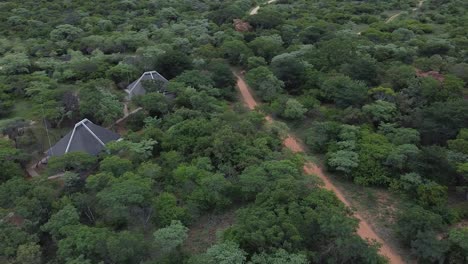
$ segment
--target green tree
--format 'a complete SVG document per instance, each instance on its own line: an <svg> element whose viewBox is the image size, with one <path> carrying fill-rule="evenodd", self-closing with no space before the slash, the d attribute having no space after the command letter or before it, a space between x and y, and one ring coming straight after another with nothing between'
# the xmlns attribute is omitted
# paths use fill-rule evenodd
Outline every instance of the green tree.
<svg viewBox="0 0 468 264"><path fill-rule="evenodd" d="M417 206L409 207L400 213L397 220L397 233L400 238L405 244L409 246L415 240L418 233L422 233L430 231L434 231L436 232L441 231L444 226L443 220L441 216L430 211L426 210L421 207Z"/></svg>
<svg viewBox="0 0 468 264"><path fill-rule="evenodd" d="M447 141L448 145L451 150L465 154L467 154L468 156L468 128L461 128L459 132L456 138L457 139L449 140Z"/></svg>
<svg viewBox="0 0 468 264"><path fill-rule="evenodd" d="M114 155L118 155L122 158L130 160L134 163L139 163L148 159L153 156L153 152L155 147L158 142L152 139L143 139L138 142L134 142L127 140L123 140L111 142L106 145L109 152Z"/></svg>
<svg viewBox="0 0 468 264"><path fill-rule="evenodd" d="M226 180L224 176L218 173L215 174L210 174L205 176L199 180L199 187L194 190L190 196L189 199L202 209L206 209L223 208L232 203L227 194L231 186L230 182Z"/></svg>
<svg viewBox="0 0 468 264"><path fill-rule="evenodd" d="M389 124L381 123L378 129L380 133L384 134L387 139L391 142L396 145L413 144L419 144L420 142L420 134L416 129L410 128L396 127L396 125L394 124Z"/></svg>
<svg viewBox="0 0 468 264"><path fill-rule="evenodd" d="M138 78L138 69L133 65L124 63L120 63L112 67L106 72L106 76L111 79L116 83L118 84L121 82L131 83L134 79Z"/></svg>
<svg viewBox="0 0 468 264"><path fill-rule="evenodd" d="M65 25L60 25L50 32L50 38L54 41L59 41L64 40L69 41L73 41L79 37L83 32L83 30L69 24L63 24Z"/></svg>
<svg viewBox="0 0 468 264"><path fill-rule="evenodd" d="M436 233L432 231L428 231L424 232L417 232L415 239L411 243L411 252L417 257L419 261L424 262L432 263L441 262L445 259L445 254L448 248L448 243L444 240L439 240Z"/></svg>
<svg viewBox="0 0 468 264"><path fill-rule="evenodd" d="M161 116L169 112L169 104L168 100L164 94L157 92L151 92L153 93L148 93L143 96L141 96L135 97L134 101L135 101L151 114L151 116Z"/></svg>
<svg viewBox="0 0 468 264"><path fill-rule="evenodd" d="M64 263L69 264L92 264L91 260L87 259L82 255L79 256L75 258L68 258L66 262Z"/></svg>
<svg viewBox="0 0 468 264"><path fill-rule="evenodd" d="M301 86L305 84L308 75L307 70L305 63L301 60L299 55L289 53L285 53L274 57L271 62L271 67L272 71L278 79L284 82L286 89L291 92L297 92Z"/></svg>
<svg viewBox="0 0 468 264"><path fill-rule="evenodd" d="M359 166L353 170L353 177L355 182L359 184L366 185L372 184L375 185L387 185L390 180L390 173L388 168L382 165L383 164L392 151L392 145L385 136L365 130L361 130L361 138L358 142L358 146Z"/></svg>
<svg viewBox="0 0 468 264"><path fill-rule="evenodd" d="M299 253L295 254L296 253L290 253L282 249L279 249L279 250L273 253L267 254L269 253L261 252L263 253L253 255L253 256L249 264L281 264L285 263L294 264L306 264L310 263L305 255Z"/></svg>
<svg viewBox="0 0 468 264"><path fill-rule="evenodd" d="M192 87L198 90L203 89L207 87L213 87L215 84L212 78L209 73L210 72L205 71L195 70L188 70L190 71L185 71L172 81L184 83L187 86Z"/></svg>
<svg viewBox="0 0 468 264"><path fill-rule="evenodd" d="M38 264L42 263L42 254L40 245L39 245L35 243L29 243L25 244L19 245L18 250L17 248L16 258L14 262L16 264Z"/></svg>
<svg viewBox="0 0 468 264"><path fill-rule="evenodd" d="M398 146L389 153L386 159L385 164L390 166L396 169L401 171L410 167L409 164L414 161L416 156L419 154L419 150L417 146L410 144L404 144Z"/></svg>
<svg viewBox="0 0 468 264"><path fill-rule="evenodd" d="M73 205L67 205L51 216L47 223L44 224L41 228L42 231L50 233L54 239L58 241L59 239L63 237L65 233L64 229L68 226L73 225L79 225L79 215L76 209Z"/></svg>
<svg viewBox="0 0 468 264"><path fill-rule="evenodd" d="M211 76L214 82L215 87L223 88L223 95L228 98L231 94L232 90L236 83L236 79L231 70L230 65L226 61L222 60L213 60L207 65L207 69L213 74Z"/></svg>
<svg viewBox="0 0 468 264"><path fill-rule="evenodd" d="M153 206L155 213L155 219L157 223L161 226L166 226L170 224L172 220L178 220L183 222L187 219L188 215L187 209L183 208L185 207L178 206L177 202L177 198L171 193L164 192L157 196L153 202Z"/></svg>
<svg viewBox="0 0 468 264"><path fill-rule="evenodd" d="M256 38L248 44L254 52L256 56L260 56L264 58L265 58L265 60L269 61L277 54L283 49L283 41L279 35L271 35L269 36L261 36Z"/></svg>
<svg viewBox="0 0 468 264"><path fill-rule="evenodd" d="M377 72L378 70L377 63L375 59L369 56L361 56L351 62L346 64L342 66L342 72L347 75L351 77L352 79L364 81L368 84L372 85L376 83L376 80L378 76Z"/></svg>
<svg viewBox="0 0 468 264"><path fill-rule="evenodd" d="M455 138L455 137L458 132L468 121L465 113L468 112L468 103L464 100L455 100L457 101L437 102L422 110L422 118L414 118L414 123L420 132L422 138L425 143L437 143L441 144L445 142L449 139Z"/></svg>
<svg viewBox="0 0 468 264"><path fill-rule="evenodd" d="M359 157L357 153L353 151L344 150L340 150L338 151L330 154L327 162L329 166L335 170L340 171L346 174L350 174L354 168L357 168L359 164Z"/></svg>
<svg viewBox="0 0 468 264"><path fill-rule="evenodd" d="M410 83L414 80L416 75L415 71L413 67L408 65L397 65L389 68L386 73L386 78L388 83L392 84L392 88L396 91L399 91L404 88L408 87Z"/></svg>
<svg viewBox="0 0 468 264"><path fill-rule="evenodd" d="M461 263L466 260L466 256L468 256L468 228L452 228L449 232L448 240L450 244L449 252L448 254L448 258L451 263Z"/></svg>
<svg viewBox="0 0 468 264"><path fill-rule="evenodd" d="M153 233L155 245L156 245L158 250L165 254L169 253L177 248L184 242L187 237L188 228L186 228L180 221L174 220L166 227L157 230Z"/></svg>
<svg viewBox="0 0 468 264"><path fill-rule="evenodd" d="M163 179L162 168L157 164L150 162L144 162L142 163L141 163L137 170L138 174L145 178L149 178L158 181Z"/></svg>
<svg viewBox="0 0 468 264"><path fill-rule="evenodd" d="M4 139L0 139L0 184L10 179L15 177L19 177L23 175L20 165L18 162L22 155L20 150L14 148L12 142L9 140Z"/></svg>
<svg viewBox="0 0 468 264"><path fill-rule="evenodd" d="M161 55L155 65L157 71L167 79L171 79L175 77L184 71L189 69L192 67L192 63L187 55L182 52L174 50L171 50Z"/></svg>
<svg viewBox="0 0 468 264"><path fill-rule="evenodd" d="M364 113L366 113L370 117L372 121L376 123L393 121L396 116L397 112L396 104L380 100L378 100L372 104L368 104L362 107Z"/></svg>
<svg viewBox="0 0 468 264"><path fill-rule="evenodd" d="M208 261L204 263L211 264L241 264L246 262L246 254L236 243L229 241L223 243L214 245L207 249L206 254L205 252L206 261Z"/></svg>
<svg viewBox="0 0 468 264"><path fill-rule="evenodd" d="M39 241L36 235L31 235L26 232L20 228L9 223L5 221L0 221L0 255L6 257L11 257L18 256L19 245L27 245L31 243L34 244Z"/></svg>
<svg viewBox="0 0 468 264"><path fill-rule="evenodd" d="M74 171L81 172L86 171L96 164L97 158L87 153L81 152L70 152L60 156L55 156L49 159L47 169L50 175L51 174L60 172L73 170Z"/></svg>
<svg viewBox="0 0 468 264"><path fill-rule="evenodd" d="M286 178L278 180L258 195L253 205L239 210L236 224L225 232L225 238L237 241L243 249L249 252L257 252L267 248L272 250L281 249L298 251L307 250L314 245L323 245L321 258L317 262L325 261L338 262L356 261L361 262L366 260L377 263L384 263L383 259L378 255L375 247L371 247L357 236L352 235L357 227L357 221L348 217L348 213L332 193L319 188L310 189L306 187L308 183L285 176ZM334 248L330 251L325 249Z"/></svg>
<svg viewBox="0 0 468 264"><path fill-rule="evenodd" d="M10 53L5 55L0 58L0 73L7 74L14 74L29 73L30 67L31 67L31 63L27 55L23 53Z"/></svg>
<svg viewBox="0 0 468 264"><path fill-rule="evenodd" d="M263 57L251 56L253 57L249 57L247 61L248 69L250 70L259 67L268 65L267 64L267 63Z"/></svg>
<svg viewBox="0 0 468 264"><path fill-rule="evenodd" d="M110 182L110 184L100 191L96 196L98 202L97 205L100 213L107 222L117 226L132 223L139 221L145 225L150 217L150 211L148 210L150 205L150 199L152 192L152 183L150 179L143 178L140 176L127 172L127 173L116 179Z"/></svg>
<svg viewBox="0 0 468 264"><path fill-rule="evenodd" d="M223 55L231 64L238 65L242 65L246 64L247 60L252 54L252 52L243 41L237 40L231 40L229 41L225 41L220 48Z"/></svg>
<svg viewBox="0 0 468 264"><path fill-rule="evenodd" d="M350 106L358 106L362 105L367 97L367 89L366 85L362 82L353 80L346 76L334 76L324 81L320 88L323 93L325 98L331 100L335 102L337 106L344 108Z"/></svg>
<svg viewBox="0 0 468 264"><path fill-rule="evenodd" d="M312 148L315 151L322 153L326 151L326 147L328 143L336 139L338 135L339 127L339 123L329 122L322 122L314 121L307 131L306 144Z"/></svg>
<svg viewBox="0 0 468 264"><path fill-rule="evenodd" d="M246 78L251 87L255 89L259 96L265 101L270 101L276 97L277 95L281 93L284 86L283 82L277 79L269 69L264 66L262 66L251 70L247 73Z"/></svg>
<svg viewBox="0 0 468 264"><path fill-rule="evenodd" d="M329 70L338 68L344 64L359 59L356 51L357 49L358 42L353 39L355 36L348 35L344 35L318 42L318 49L312 50L308 57L309 61L315 66L320 69L323 68Z"/></svg>
<svg viewBox="0 0 468 264"><path fill-rule="evenodd" d="M128 231L124 231L115 234L111 236L107 239L106 244L109 256L111 260L115 263L138 263L145 259L147 252L147 246L148 246L145 242L144 235Z"/></svg>
<svg viewBox="0 0 468 264"><path fill-rule="evenodd" d="M239 183L241 187L241 190L245 199L249 200L253 200L257 194L263 190L268 184L269 180L266 172L262 167L252 166L245 169L239 177Z"/></svg>
<svg viewBox="0 0 468 264"><path fill-rule="evenodd" d="M115 121L122 116L122 104L119 102L117 97L109 91L108 91L106 87L109 83L105 83L101 81L94 81L87 84L84 88L80 90L80 112L83 117L88 117L93 120L107 125L111 124ZM96 84L97 88L93 86Z"/></svg>
<svg viewBox="0 0 468 264"><path fill-rule="evenodd" d="M443 88L445 93L447 93L448 97L452 99L456 99L463 95L463 87L465 87L465 82L461 79L457 77L454 75L448 74L447 76L446 74L443 84Z"/></svg>
<svg viewBox="0 0 468 264"><path fill-rule="evenodd" d="M417 192L419 200L421 204L422 205L427 207L430 206L444 206L447 202L447 187L439 185L439 184L432 182L430 182L425 184L421 185L417 188Z"/></svg>
<svg viewBox="0 0 468 264"><path fill-rule="evenodd" d="M108 257L106 242L111 234L111 232L105 228L91 227L84 225L73 225L67 226L63 229L64 238L58 241L58 245L57 256L62 260L67 261L82 257L88 259L94 263L98 262Z"/></svg>
<svg viewBox="0 0 468 264"><path fill-rule="evenodd" d="M422 78L418 79L420 80L419 86L421 95L425 100L428 104L438 101L442 101L446 99L448 95L447 94L446 92L441 89L441 85L439 81L435 79L430 77L425 77L427 78Z"/></svg>
<svg viewBox="0 0 468 264"><path fill-rule="evenodd" d="M115 177L118 177L122 175L126 172L132 170L133 166L130 160L121 158L117 156L111 156L104 158L100 163L100 170L104 172L108 172L112 173Z"/></svg>
<svg viewBox="0 0 468 264"><path fill-rule="evenodd" d="M67 171L69 172L65 172L63 176L62 175L64 191L68 193L71 193L79 191L84 185L84 180L82 180L80 175L76 173Z"/></svg>
<svg viewBox="0 0 468 264"><path fill-rule="evenodd" d="M284 117L290 119L300 119L304 118L304 114L308 111L307 110L301 103L294 99L288 99L285 104L284 111L280 114Z"/></svg>
<svg viewBox="0 0 468 264"><path fill-rule="evenodd" d="M278 26L282 24L283 20L283 13L276 10L267 6L265 6L260 9L258 13L254 15L248 17L248 21L256 28L263 29L270 29Z"/></svg>

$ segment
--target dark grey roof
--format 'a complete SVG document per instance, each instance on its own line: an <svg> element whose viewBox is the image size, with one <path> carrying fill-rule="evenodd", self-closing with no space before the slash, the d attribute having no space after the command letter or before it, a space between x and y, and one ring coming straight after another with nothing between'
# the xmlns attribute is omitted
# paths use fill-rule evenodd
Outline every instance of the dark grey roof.
<svg viewBox="0 0 468 264"><path fill-rule="evenodd" d="M120 139L120 135L109 130L94 124L87 119L83 119L83 120L77 123L72 131L71 131L61 139L52 147L47 151L48 156L60 156L66 153L76 151L80 151L88 153L92 155L96 155L103 149L105 144L111 141Z"/></svg>
<svg viewBox="0 0 468 264"><path fill-rule="evenodd" d="M167 84L168 80L156 71L150 71L142 74L142 76L137 80L128 85L125 91L129 94L129 98L133 97L135 95L144 95L146 92L141 82L145 80L160 80Z"/></svg>

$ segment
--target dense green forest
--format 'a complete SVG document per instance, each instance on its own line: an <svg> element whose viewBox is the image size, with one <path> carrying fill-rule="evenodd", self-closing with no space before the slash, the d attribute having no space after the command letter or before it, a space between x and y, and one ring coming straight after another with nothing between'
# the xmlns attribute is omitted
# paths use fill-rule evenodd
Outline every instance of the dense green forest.
<svg viewBox="0 0 468 264"><path fill-rule="evenodd" d="M0 8L0 263L14 264L169 263L207 264L334 263L387 263L388 259L378 253L380 244L357 236L359 221L333 192L323 189L319 178L303 173L304 163L312 157L319 161L334 178L360 188L376 189L394 195L399 206L391 225L402 259L412 263L468 263L468 2L463 0L386 0L358 1L332 0L281 0L268 4L259 0L103 0L99 1L43 0L2 0ZM84 118L120 133L123 140L109 143L98 157L77 151L51 158L38 170L39 176L31 177L26 171L44 157L45 152ZM168 79L167 89L175 98L164 96L158 82L145 82L146 94L128 99L123 89L147 71L155 70ZM234 71L244 76L262 106L256 111L248 111L239 99ZM308 155L296 154L284 148L283 140L288 131L298 135L308 148ZM264 115L270 115L281 122L267 122ZM250 15L251 10L259 5L258 13ZM127 117L124 108L135 113Z"/></svg>

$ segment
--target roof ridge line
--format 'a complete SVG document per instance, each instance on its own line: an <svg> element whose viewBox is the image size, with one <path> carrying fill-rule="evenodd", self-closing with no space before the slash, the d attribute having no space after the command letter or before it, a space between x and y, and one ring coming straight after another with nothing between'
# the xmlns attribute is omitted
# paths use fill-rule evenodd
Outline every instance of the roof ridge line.
<svg viewBox="0 0 468 264"><path fill-rule="evenodd" d="M75 125L69 140L67 144L67 146L65 150L65 154L66 152L67 154L70 147L72 141L76 130L79 125L84 125L84 122L89 121L87 122L92 122L90 121L86 118L85 118L83 119L77 123Z"/></svg>
<svg viewBox="0 0 468 264"><path fill-rule="evenodd" d="M147 74L150 74L152 79L154 80L156 78L152 75L155 74L166 81L168 81L165 77L161 75L158 71L153 70L151 71L147 71L143 72L143 74L139 77L135 83L130 89L126 89L128 92L128 94L131 94L135 87L140 83L142 78Z"/></svg>
<svg viewBox="0 0 468 264"><path fill-rule="evenodd" d="M90 134L103 146L105 146L105 143L90 129L87 125L83 123L83 125Z"/></svg>
<svg viewBox="0 0 468 264"><path fill-rule="evenodd" d="M77 123L76 123L72 132L72 134L67 144L67 146L65 150L65 154L68 153L70 146L75 134L76 129L81 125L103 146L106 144L85 124L85 122L89 122L92 123L91 121L86 118L84 118L84 119Z"/></svg>
<svg viewBox="0 0 468 264"><path fill-rule="evenodd" d="M145 71L137 80L133 86L133 87L129 89L129 94L131 94L133 90L141 80L146 73Z"/></svg>

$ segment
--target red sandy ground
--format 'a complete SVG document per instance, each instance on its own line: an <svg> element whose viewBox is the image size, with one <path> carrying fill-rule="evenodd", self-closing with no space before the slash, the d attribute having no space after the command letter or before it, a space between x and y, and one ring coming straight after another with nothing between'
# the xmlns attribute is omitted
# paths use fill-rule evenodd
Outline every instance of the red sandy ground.
<svg viewBox="0 0 468 264"><path fill-rule="evenodd" d="M405 263L401 257L375 233L369 224L362 218L358 212L354 212L354 216L360 220L357 233L361 238L369 240L374 240L381 244L380 253L389 259L390 263L394 264ZM337 189L324 173L323 170L312 162L307 162L304 166L304 171L308 174L318 176L324 183L324 188L335 193L339 200L349 207L351 206L341 191ZM236 74L237 80L237 86L242 96L242 99L249 109L254 110L257 105L257 103L253 97L246 83L240 75ZM303 148L296 138L289 134L288 137L283 141L284 146L294 152L304 152ZM273 121L271 117L267 115L266 119L270 122Z"/></svg>

